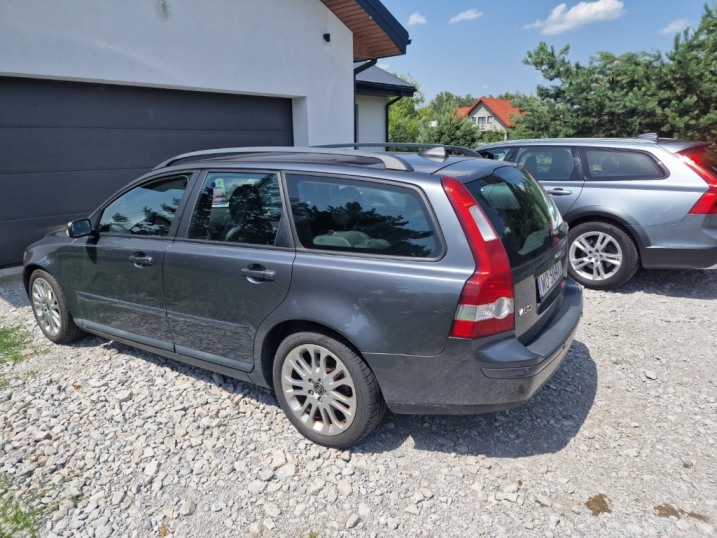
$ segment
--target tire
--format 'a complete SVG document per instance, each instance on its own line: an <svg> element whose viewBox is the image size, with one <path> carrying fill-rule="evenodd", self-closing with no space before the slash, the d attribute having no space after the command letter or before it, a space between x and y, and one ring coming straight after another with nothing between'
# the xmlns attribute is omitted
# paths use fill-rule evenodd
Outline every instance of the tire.
<svg viewBox="0 0 717 538"><path fill-rule="evenodd" d="M639 268L639 256L635 243L622 229L604 222L586 222L571 228L569 232L569 272L572 277L587 288L604 290L617 288L632 278Z"/></svg>
<svg viewBox="0 0 717 538"><path fill-rule="evenodd" d="M362 358L346 345L324 334L311 332L300 332L289 336L281 343L276 353L273 370L273 382L280 406L294 427L306 438L323 446L340 449L348 448L366 437L380 422L385 414L386 408L377 380Z"/></svg>
<svg viewBox="0 0 717 538"><path fill-rule="evenodd" d="M42 270L35 270L32 274L29 281L30 297L31 304L35 318L40 328L46 337L57 344L65 344L77 340L83 333L76 325L68 308L66 299L57 281L48 273Z"/></svg>

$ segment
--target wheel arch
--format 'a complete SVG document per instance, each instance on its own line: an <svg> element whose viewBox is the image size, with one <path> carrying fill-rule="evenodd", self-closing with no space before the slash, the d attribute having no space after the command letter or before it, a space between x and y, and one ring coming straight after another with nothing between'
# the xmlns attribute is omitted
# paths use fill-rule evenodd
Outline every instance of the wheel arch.
<svg viewBox="0 0 717 538"><path fill-rule="evenodd" d="M277 324L270 329L265 335L262 341L260 355L260 378L256 382L275 390L273 386L273 365L276 353L281 342L290 335L300 332L317 332L333 338L347 346L363 360L367 367L373 371L356 345L340 333L330 327L320 323L306 320L288 320Z"/></svg>
<svg viewBox="0 0 717 538"><path fill-rule="evenodd" d="M650 245L650 241L644 232L641 225L630 216L621 212L608 211L603 208L595 207L588 207L574 212L569 212L564 218L571 228L589 222L600 222L617 227L623 231L634 243L637 247L639 256L641 261L643 255L643 251Z"/></svg>

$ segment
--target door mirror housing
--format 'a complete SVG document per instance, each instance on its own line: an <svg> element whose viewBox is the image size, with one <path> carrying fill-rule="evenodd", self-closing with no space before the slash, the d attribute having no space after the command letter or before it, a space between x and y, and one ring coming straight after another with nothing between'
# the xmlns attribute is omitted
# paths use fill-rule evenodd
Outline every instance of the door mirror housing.
<svg viewBox="0 0 717 538"><path fill-rule="evenodd" d="M72 238L76 238L90 235L93 233L92 222L88 219L82 219L74 221L68 223L66 231L67 235Z"/></svg>

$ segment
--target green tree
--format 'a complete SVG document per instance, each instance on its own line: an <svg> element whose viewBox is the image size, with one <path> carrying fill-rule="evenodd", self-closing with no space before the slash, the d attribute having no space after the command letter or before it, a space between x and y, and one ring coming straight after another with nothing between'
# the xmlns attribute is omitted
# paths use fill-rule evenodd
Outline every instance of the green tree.
<svg viewBox="0 0 717 538"><path fill-rule="evenodd" d="M469 94L465 96L459 96L447 91L443 91L437 95L426 107L427 116L432 120L437 120L445 116L449 116L455 114L458 108L472 105L477 100Z"/></svg>
<svg viewBox="0 0 717 538"><path fill-rule="evenodd" d="M410 75L403 75L393 74L414 86L417 90L412 97L404 97L394 103L389 107L388 116L389 127L388 132L389 141L400 142L415 142L418 140L422 119L422 114L418 111L425 100L424 94L420 90L418 82Z"/></svg>
<svg viewBox="0 0 717 538"><path fill-rule="evenodd" d="M680 138L694 138L714 141L717 137L717 51L717 1L713 7L706 5L700 24L694 31L686 30L680 35L676 36L673 50L666 55L669 60L666 71L666 80L660 97L664 107L664 131Z"/></svg>
<svg viewBox="0 0 717 538"><path fill-rule="evenodd" d="M442 116L438 121L435 127L427 127L422 130L418 142L435 144L456 145L471 148L477 146L481 134L472 122L464 118L459 118L455 113Z"/></svg>
<svg viewBox="0 0 717 538"><path fill-rule="evenodd" d="M717 112L714 105L717 98L717 14L715 9L705 5L705 12L697 30L687 30L675 39L674 50L664 56L657 52L640 52L617 55L602 51L586 65L569 62L569 45L558 51L544 43L528 53L524 62L535 67L551 85L538 85L536 98L520 95L512 101L526 114L518 120L512 137L618 136L632 136L645 132L656 132L663 135L712 140L717 132Z"/></svg>

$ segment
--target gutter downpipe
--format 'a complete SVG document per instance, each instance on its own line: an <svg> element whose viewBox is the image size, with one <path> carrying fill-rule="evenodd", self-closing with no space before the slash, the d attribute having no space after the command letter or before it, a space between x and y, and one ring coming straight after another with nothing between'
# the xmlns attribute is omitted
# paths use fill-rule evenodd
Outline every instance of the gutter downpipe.
<svg viewBox="0 0 717 538"><path fill-rule="evenodd" d="M358 144L358 105L356 101L356 76L360 73L369 68L377 64L378 59L371 59L362 64L354 69L354 139L353 141Z"/></svg>

